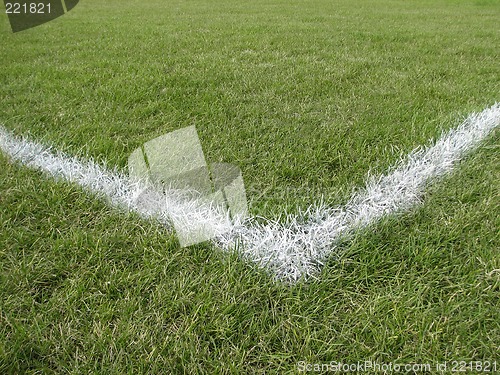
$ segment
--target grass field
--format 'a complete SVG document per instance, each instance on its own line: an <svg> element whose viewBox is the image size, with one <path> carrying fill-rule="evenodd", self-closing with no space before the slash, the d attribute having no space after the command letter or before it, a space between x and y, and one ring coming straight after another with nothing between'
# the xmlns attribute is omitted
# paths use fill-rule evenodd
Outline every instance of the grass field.
<svg viewBox="0 0 500 375"><path fill-rule="evenodd" d="M128 155L142 143L161 134L195 124L208 161L236 163L243 171L251 213L273 218L305 208L321 199L330 204L343 204L368 173L381 173L415 147L459 123L470 112L479 111L500 100L500 1L405 0L191 1L85 0L66 15L37 28L12 34L5 14L0 23L0 124L20 135L27 135L74 155L93 158L106 165L125 170ZM345 245L342 261L329 263L316 281L289 286L276 283L264 271L206 244L181 249L174 235L152 222L109 208L104 202L74 186L47 179L43 174L12 164L0 152L0 373L295 373L298 362L365 361L433 364L447 360L497 360L500 369L500 241L497 234L500 226L500 162L498 130L479 151L466 159L455 174L429 189L423 206L401 216L387 218Z"/></svg>

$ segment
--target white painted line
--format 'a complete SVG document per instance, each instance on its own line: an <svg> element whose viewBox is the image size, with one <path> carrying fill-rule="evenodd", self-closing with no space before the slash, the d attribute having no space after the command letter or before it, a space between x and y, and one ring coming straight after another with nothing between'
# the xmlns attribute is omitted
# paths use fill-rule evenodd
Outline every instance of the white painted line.
<svg viewBox="0 0 500 375"><path fill-rule="evenodd" d="M352 196L346 206L326 207L314 204L302 216L289 215L285 222L274 222L267 220L261 224L255 219L234 223L222 212L200 200L192 199L190 194L177 190L169 190L166 196L154 192L139 181L133 181L116 171L110 171L91 161L83 161L56 151L37 143L15 137L0 126L0 148L13 159L29 167L41 170L53 177L75 183L92 192L105 197L113 205L137 212L145 217L155 217L161 224L169 226L172 220L187 226L205 226L218 235L215 242L224 249L231 250L238 246L238 250L245 257L268 269L279 280L294 282L303 277L313 276L321 267L322 263L334 252L340 240L350 237L357 230L374 223L384 216L409 209L419 203L425 188L430 181L451 172L463 156L474 149L500 122L500 104L498 103L483 111L470 115L460 126L446 133L432 145L419 148L410 153L405 160L393 167L388 174L369 179L364 190Z"/></svg>
<svg viewBox="0 0 500 375"><path fill-rule="evenodd" d="M226 213L221 213L206 203L192 198L193 194L179 190L169 190L167 195L160 194L150 189L144 184L139 181L134 181L115 170L111 171L97 164L91 160L83 161L60 152L51 150L51 148L28 140L15 137L4 128L0 126L0 148L13 159L29 167L43 171L52 177L74 183L98 195L106 198L111 205L137 212L144 217L154 217L163 224L170 227L173 219L181 225L191 225L195 224L200 227L209 226L217 233L229 230L231 223Z"/></svg>

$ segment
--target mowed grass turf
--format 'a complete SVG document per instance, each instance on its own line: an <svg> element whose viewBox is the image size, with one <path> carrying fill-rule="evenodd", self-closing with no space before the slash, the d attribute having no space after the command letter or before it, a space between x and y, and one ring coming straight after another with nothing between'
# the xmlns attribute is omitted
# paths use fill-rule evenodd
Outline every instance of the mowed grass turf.
<svg viewBox="0 0 500 375"><path fill-rule="evenodd" d="M276 218L322 199L330 204L343 204L354 188L361 186L367 173L382 173L404 154L459 123L469 112L482 110L500 99L500 3L496 1L212 1L84 1L61 18L33 29L12 35L5 15L0 23L0 123L17 134L30 136L80 157L90 157L125 171L128 154L148 139L185 126L196 124L208 160L235 163L242 168L252 214ZM500 360L500 260L498 253L500 159L497 131L480 151L468 157L454 175L429 189L422 207L374 225L343 246L344 257L327 265L316 281L294 286L281 285L251 264L204 244L182 249L172 234L155 224L107 207L104 202L74 186L50 180L40 173L12 164L0 154L0 373L294 373L298 362L362 361L434 363L446 360Z"/></svg>

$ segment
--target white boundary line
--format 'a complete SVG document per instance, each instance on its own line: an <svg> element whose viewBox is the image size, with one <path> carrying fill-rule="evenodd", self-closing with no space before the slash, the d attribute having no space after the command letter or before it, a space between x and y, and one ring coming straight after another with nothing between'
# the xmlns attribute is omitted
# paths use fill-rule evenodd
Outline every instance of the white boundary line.
<svg viewBox="0 0 500 375"><path fill-rule="evenodd" d="M166 196L156 193L139 181L132 181L126 176L116 171L110 171L92 161L83 161L34 142L16 137L0 126L0 148L12 159L32 168L41 170L53 177L75 183L92 192L105 197L113 205L137 212L144 217L154 217L162 224L170 227L172 221L179 225L206 227L218 234L214 242L226 250L237 249L243 256L270 270L277 279L289 282L295 282L303 277L313 276L321 267L323 263L335 250L340 241L351 236L357 230L374 223L384 216L409 209L420 202L424 190L430 181L451 172L462 157L475 148L500 122L500 103L496 104L480 113L471 114L460 126L447 132L432 145L415 149L402 161L392 168L388 174L369 178L364 189L353 195L346 205L337 207L327 207L314 204L302 215L289 215L284 223L274 222L263 218L232 222L226 214L200 200L193 199L191 195L179 190L169 190Z"/></svg>

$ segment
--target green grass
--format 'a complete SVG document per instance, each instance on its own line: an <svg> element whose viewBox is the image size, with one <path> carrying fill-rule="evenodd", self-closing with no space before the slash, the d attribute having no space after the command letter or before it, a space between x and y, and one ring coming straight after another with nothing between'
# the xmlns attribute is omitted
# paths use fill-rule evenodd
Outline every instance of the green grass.
<svg viewBox="0 0 500 375"><path fill-rule="evenodd" d="M196 124L208 160L229 162L241 166L252 213L273 217L305 207L322 197L331 204L343 203L368 172L382 172L407 152L458 123L468 112L481 110L499 100L500 84L500 3L496 1L325 1L103 1L86 0L63 17L39 27L12 35L5 15L0 25L0 123L18 134L27 134L71 153L125 169L128 154L145 141L172 130ZM424 206L402 216L388 218L345 245L346 257L325 267L317 281L290 287L274 283L263 271L205 244L181 250L174 236L152 223L110 208L77 187L48 180L42 174L11 164L0 154L0 373L294 373L297 362L361 361L434 363L445 360L500 360L500 318L499 197L500 164L497 132L479 152L467 158L459 170L427 193Z"/></svg>

